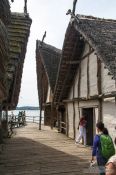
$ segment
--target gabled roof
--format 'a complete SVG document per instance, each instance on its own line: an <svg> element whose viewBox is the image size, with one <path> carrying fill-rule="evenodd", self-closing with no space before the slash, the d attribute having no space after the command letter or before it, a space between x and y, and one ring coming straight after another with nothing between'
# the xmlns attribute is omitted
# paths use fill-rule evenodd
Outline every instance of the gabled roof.
<svg viewBox="0 0 116 175"><path fill-rule="evenodd" d="M9 48L8 41L8 37L6 28L1 20L0 21L0 92L1 90L0 95L0 100L3 100L6 96L6 86L5 82L6 74L6 66L8 62L8 46Z"/></svg>
<svg viewBox="0 0 116 175"><path fill-rule="evenodd" d="M10 21L10 8L8 0L0 0L0 102L1 102L5 99L7 94L6 87L7 87L5 82L6 78L6 67L8 63L8 46L9 48L8 41L8 35L7 30L5 25L9 23Z"/></svg>
<svg viewBox="0 0 116 175"><path fill-rule="evenodd" d="M83 36L85 40L87 40L89 44L93 47L98 57L101 59L112 74L115 80L116 78L116 20L105 19L97 18L90 16L86 16L78 15L80 23L74 22L74 26L78 33L79 32Z"/></svg>
<svg viewBox="0 0 116 175"><path fill-rule="evenodd" d="M84 41L87 41L95 51L98 57L101 59L112 74L115 80L116 78L116 21L114 20L101 19L99 18L77 15L78 19L71 19L71 20L67 29L66 33L63 47L62 51L62 55L61 62L59 66L59 72L55 88L54 97L54 102L56 102L63 101L61 100L67 98L70 89L74 80L75 75L80 63L81 56L84 46Z"/></svg>
<svg viewBox="0 0 116 175"><path fill-rule="evenodd" d="M9 47L9 63L7 67L8 81L7 79L8 95L8 100L7 98L9 105L10 105L15 108L18 102L18 99L20 90L22 74L24 59L25 57L27 44L30 31L30 28L32 21L28 15L23 13L12 13L11 16L11 22L9 26L8 24L8 29Z"/></svg>
<svg viewBox="0 0 116 175"><path fill-rule="evenodd" d="M56 84L56 78L57 76L59 63L61 55L61 50L54 47L50 45L44 43L43 42L41 47L41 43L39 40L38 43L39 47L35 50L38 50L39 58L42 59L42 62L46 73L48 78L48 81L50 85L52 92L54 92L55 82ZM39 69L38 71L40 71Z"/></svg>

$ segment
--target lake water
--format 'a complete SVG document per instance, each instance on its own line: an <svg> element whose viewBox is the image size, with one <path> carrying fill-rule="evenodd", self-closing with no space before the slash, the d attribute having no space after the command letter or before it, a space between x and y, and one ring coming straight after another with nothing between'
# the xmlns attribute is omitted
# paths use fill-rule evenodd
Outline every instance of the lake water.
<svg viewBox="0 0 116 175"><path fill-rule="evenodd" d="M26 121L28 122L32 122L39 123L39 121L40 111L38 110L25 110L26 117ZM13 114L17 116L18 115L20 111L25 111L23 110L15 110L13 111L9 111L8 114L8 115L12 115L10 114L13 112ZM44 114L42 111L42 124L44 120L44 116L43 118Z"/></svg>

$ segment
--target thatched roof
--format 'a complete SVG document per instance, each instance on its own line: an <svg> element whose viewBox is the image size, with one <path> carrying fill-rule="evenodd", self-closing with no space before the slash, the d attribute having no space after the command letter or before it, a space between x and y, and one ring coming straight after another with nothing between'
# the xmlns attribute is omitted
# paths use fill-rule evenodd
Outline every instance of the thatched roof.
<svg viewBox="0 0 116 175"><path fill-rule="evenodd" d="M46 103L47 96L48 90L48 84L49 84L53 94L55 85L56 81L56 77L57 77L59 63L61 55L61 50L58 49L50 45L44 43L43 42L41 46L41 42L37 40L36 47L36 62L37 78L37 82L38 92L40 108L42 108L44 103Z"/></svg>
<svg viewBox="0 0 116 175"><path fill-rule="evenodd" d="M6 76L6 66L8 62L8 45L9 47L8 42L8 37L6 28L1 20L0 21L0 101L4 99L6 95L6 86L5 82Z"/></svg>
<svg viewBox="0 0 116 175"><path fill-rule="evenodd" d="M42 60L45 71L46 72L48 77L48 81L50 85L52 92L54 92L54 89L56 81L58 70L59 63L61 55L61 50L54 47L50 45L43 43L42 44L43 45L38 48L39 49L39 53ZM38 44L41 45L41 42L39 41L38 40Z"/></svg>
<svg viewBox="0 0 116 175"><path fill-rule="evenodd" d="M29 16L22 13L12 13L11 18L11 23L8 27L9 48L9 63L7 67L7 71L8 77L7 83L8 97L7 102L8 102L10 107L13 108L15 108L18 102L18 99L20 90L21 82L23 67L24 59L25 57L27 44L30 31L30 28L32 21L29 17Z"/></svg>
<svg viewBox="0 0 116 175"><path fill-rule="evenodd" d="M79 17L80 21L79 25L75 20L74 26L78 33L79 32L84 38L84 39L88 41L89 43L94 49L98 57L101 59L112 74L115 80L116 78L116 20L103 19L99 18L84 16L80 15Z"/></svg>
<svg viewBox="0 0 116 175"><path fill-rule="evenodd" d="M80 62L81 56L84 46L85 41L88 42L95 51L97 55L106 66L112 74L115 80L116 78L116 21L114 20L110 20L91 17L83 16L79 16L78 14L79 22L75 19L71 20L67 29L64 42L60 66L59 67L59 72L55 88L54 97L54 102L56 102L63 101L61 100L67 98L70 89L74 80L74 78Z"/></svg>
<svg viewBox="0 0 116 175"><path fill-rule="evenodd" d="M9 1L7 0L0 0L0 19L5 23L3 24L8 24L10 21L10 8Z"/></svg>

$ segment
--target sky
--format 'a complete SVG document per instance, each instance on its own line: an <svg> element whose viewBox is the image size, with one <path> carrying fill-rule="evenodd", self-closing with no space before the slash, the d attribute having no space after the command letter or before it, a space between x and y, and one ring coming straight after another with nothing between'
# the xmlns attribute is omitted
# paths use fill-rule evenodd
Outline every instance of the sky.
<svg viewBox="0 0 116 175"><path fill-rule="evenodd" d="M60 49L62 49L62 47L65 35L66 29L68 25L70 18L70 16L66 16L66 12L73 7L73 0L27 0L28 2L27 4L28 12L32 20L32 24L27 49L23 72L21 87L21 91L20 93L18 106L37 106L39 105L38 98L37 85L36 68L35 51L36 45L36 41L37 39L41 40L45 31L47 31L47 33L46 37L44 41L47 43L52 45ZM116 19L116 15L115 11L116 7L116 0L78 0L77 6L76 9L76 13L86 15L90 15L99 17L104 18L112 19ZM11 11L14 12L23 12L24 4L24 0L14 0L14 3L11 3Z"/></svg>

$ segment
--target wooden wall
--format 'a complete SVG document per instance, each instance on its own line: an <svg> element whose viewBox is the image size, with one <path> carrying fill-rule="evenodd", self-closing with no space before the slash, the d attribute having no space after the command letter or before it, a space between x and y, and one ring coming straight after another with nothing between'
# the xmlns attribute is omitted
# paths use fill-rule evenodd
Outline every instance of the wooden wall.
<svg viewBox="0 0 116 175"><path fill-rule="evenodd" d="M96 129L95 125L101 118L102 115L103 119L103 120L106 125L109 129L112 136L114 138L113 134L114 130L113 128L114 128L112 124L114 120L116 121L116 105L115 103L101 102L97 99L95 100L82 101L78 102L73 99L80 97L88 98L94 96L102 94L100 93L105 93L109 92L116 91L116 85L114 80L112 80L112 76L108 74L109 70L105 68L104 63L101 63L101 69L99 64L100 62L97 57L94 51L89 55L89 53L81 62L80 67L81 71L77 70L77 72L73 86L71 88L68 99L71 102L67 102L67 108L68 116L67 114L69 124L68 129L68 136L72 138L78 133L77 126L78 128L79 118L79 111L80 109L80 113L82 108L89 108L93 107L94 109L94 131L93 129L94 134L96 133ZM92 50L86 42L86 44L85 49L83 53L82 57L88 53ZM101 92L98 86L98 81L99 83L101 80ZM100 73L101 79L100 81L98 79L98 73ZM79 83L79 71L80 73L80 86ZM80 90L80 95L79 92L79 88ZM102 110L103 107L103 112ZM115 124L116 127L116 122Z"/></svg>
<svg viewBox="0 0 116 175"><path fill-rule="evenodd" d="M73 139L76 138L76 137L79 133L78 128L77 130L80 118L82 115L82 109L85 108L94 108L94 114L93 112L94 118L94 124L93 122L94 127L93 131L94 135L96 133L96 129L95 125L98 121L98 102L96 101L80 102L79 103L75 101L74 103L72 102L66 104L66 109L67 113L65 114L68 116L66 116L68 124L67 129L68 131L67 132L69 137ZM74 115L75 113L75 117Z"/></svg>
<svg viewBox="0 0 116 175"><path fill-rule="evenodd" d="M90 96L94 96L99 94L98 92L97 79L98 73L97 68L100 69L97 64L98 64L97 61L98 59L95 53L96 52L93 52L81 61L81 66L80 64L81 69L80 84L80 97L82 97L86 98ZM111 75L109 75L108 70L107 68L106 70L104 63L101 63L101 85L102 93L105 93L109 92L116 91L116 85L115 80L113 80ZM78 98L78 88L79 74L79 70L77 70L77 74L76 74L74 83L72 87L71 88L68 99ZM90 49L87 43L86 44L85 49L83 53L82 57L88 53L90 52L91 48ZM74 89L74 94L73 92Z"/></svg>

